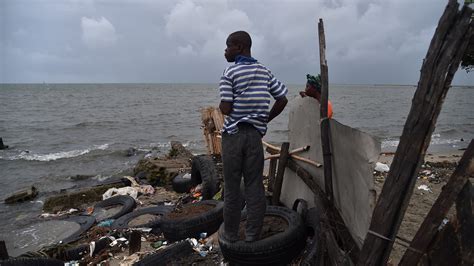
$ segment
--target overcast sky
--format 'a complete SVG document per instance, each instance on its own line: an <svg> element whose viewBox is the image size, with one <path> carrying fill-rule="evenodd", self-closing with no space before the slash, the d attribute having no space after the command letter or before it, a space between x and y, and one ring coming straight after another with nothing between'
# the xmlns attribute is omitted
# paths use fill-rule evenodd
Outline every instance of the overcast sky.
<svg viewBox="0 0 474 266"><path fill-rule="evenodd" d="M248 31L253 39L252 55L272 70L281 81L300 84L305 82L305 74L319 72L319 60L317 28L317 20L322 17L325 25L330 82L350 84L416 84L419 78L419 71L439 19L448 0L258 0L212 0L206 1L184 0L0 0L0 83L44 82L51 83L142 82L217 83L223 70L228 64L224 58L225 40L229 33L238 30ZM458 70L454 84L474 85L474 73L466 74L465 70Z"/></svg>

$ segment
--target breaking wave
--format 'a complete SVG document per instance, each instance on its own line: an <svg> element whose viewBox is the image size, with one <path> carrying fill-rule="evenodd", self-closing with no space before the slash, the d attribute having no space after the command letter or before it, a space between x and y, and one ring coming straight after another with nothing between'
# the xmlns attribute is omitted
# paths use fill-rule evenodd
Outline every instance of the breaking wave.
<svg viewBox="0 0 474 266"><path fill-rule="evenodd" d="M441 138L441 134L437 133L435 133L434 135L433 133L430 143L430 145L454 145L461 142L463 141L460 139L449 139ZM382 141L382 149L387 148L397 147L399 144L399 139L387 139Z"/></svg>
<svg viewBox="0 0 474 266"><path fill-rule="evenodd" d="M23 151L19 154L5 159L9 160L16 160L39 161L44 161L42 162L50 161L54 161L60 159L71 158L80 156L88 153L95 150L106 150L109 146L109 144L104 144L100 145L95 145L91 148L87 149L79 150L64 151L60 152L44 154L33 154L27 151Z"/></svg>

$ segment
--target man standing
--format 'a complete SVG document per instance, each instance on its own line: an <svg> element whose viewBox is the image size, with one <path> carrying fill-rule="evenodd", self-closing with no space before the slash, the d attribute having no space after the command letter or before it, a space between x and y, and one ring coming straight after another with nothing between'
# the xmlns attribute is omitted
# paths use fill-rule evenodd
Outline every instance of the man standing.
<svg viewBox="0 0 474 266"><path fill-rule="evenodd" d="M287 88L279 81L273 75L268 69L251 56L251 37L246 31L238 31L229 35L226 42L225 57L227 61L236 63L225 69L219 85L221 101L219 107L221 111L226 117L222 134L222 156L224 172L225 193L224 200L224 228L223 237L232 242L237 241L241 213L240 184L243 175L245 187L245 199L247 204L246 241L251 242L259 239L266 207L263 179L264 158L262 143L262 138L265 134L267 129L267 123L280 114L287 104ZM276 100L273 106L269 112L271 96Z"/></svg>

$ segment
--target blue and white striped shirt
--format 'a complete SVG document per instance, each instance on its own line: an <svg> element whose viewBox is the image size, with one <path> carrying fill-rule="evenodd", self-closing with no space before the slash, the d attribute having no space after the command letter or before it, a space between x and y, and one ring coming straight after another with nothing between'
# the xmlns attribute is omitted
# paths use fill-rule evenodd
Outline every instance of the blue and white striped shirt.
<svg viewBox="0 0 474 266"><path fill-rule="evenodd" d="M221 101L233 103L232 110L230 114L226 116L223 131L233 135L238 132L237 124L242 122L251 123L262 135L266 134L271 96L276 99L286 96L288 91L285 85L283 84L274 77L270 70L252 58L244 58L244 60L237 60L235 64L225 69L219 85Z"/></svg>

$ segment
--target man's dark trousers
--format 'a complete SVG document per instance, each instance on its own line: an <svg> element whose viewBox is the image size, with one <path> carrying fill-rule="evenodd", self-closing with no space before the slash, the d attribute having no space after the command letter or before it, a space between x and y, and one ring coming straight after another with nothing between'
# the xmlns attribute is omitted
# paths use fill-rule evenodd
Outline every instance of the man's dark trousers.
<svg viewBox="0 0 474 266"><path fill-rule="evenodd" d="M246 241L254 241L258 239L261 232L266 206L265 195L263 183L263 177L264 157L262 143L262 136L257 129L248 123L238 123L238 132L234 134L223 133L222 140L222 155L224 175L225 191L224 199L225 203L224 208L224 236L230 241L234 241L238 240L238 231L241 213L241 202L240 183L243 175L245 187L245 198L247 205Z"/></svg>

